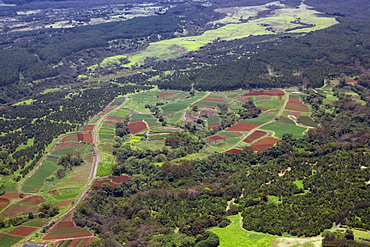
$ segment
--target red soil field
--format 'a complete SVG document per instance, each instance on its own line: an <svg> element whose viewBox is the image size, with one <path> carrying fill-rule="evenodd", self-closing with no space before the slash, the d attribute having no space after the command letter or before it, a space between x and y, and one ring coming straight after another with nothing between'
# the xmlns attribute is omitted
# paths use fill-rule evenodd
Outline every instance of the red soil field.
<svg viewBox="0 0 370 247"><path fill-rule="evenodd" d="M289 112L288 115L291 115L296 117L297 118L302 115L301 114L300 112Z"/></svg>
<svg viewBox="0 0 370 247"><path fill-rule="evenodd" d="M48 234L42 239L47 240L58 239L69 238L67 239L78 237L92 237L92 233L88 232L90 231L83 230L81 231L72 232L60 233L55 233L51 234L51 233Z"/></svg>
<svg viewBox="0 0 370 247"><path fill-rule="evenodd" d="M59 191L55 190L52 190L48 192L50 194L54 196L59 196L60 195Z"/></svg>
<svg viewBox="0 0 370 247"><path fill-rule="evenodd" d="M78 142L82 142L81 141L88 143L93 143L93 138L92 133L77 133Z"/></svg>
<svg viewBox="0 0 370 247"><path fill-rule="evenodd" d="M77 135L75 134L71 134L67 135L61 138L59 142L70 142L77 141Z"/></svg>
<svg viewBox="0 0 370 247"><path fill-rule="evenodd" d="M201 111L200 114L201 115L205 115L209 117L214 116L216 116L215 112L209 109L205 109Z"/></svg>
<svg viewBox="0 0 370 247"><path fill-rule="evenodd" d="M56 145L52 151L53 152L57 151L62 150L73 147L78 146L79 145L75 143L68 143L64 144Z"/></svg>
<svg viewBox="0 0 370 247"><path fill-rule="evenodd" d="M239 154L243 151L242 150L233 148L233 149L228 150L225 152L223 153L226 153Z"/></svg>
<svg viewBox="0 0 370 247"><path fill-rule="evenodd" d="M261 125L255 124L240 122L239 122L235 124L227 129L225 130L228 131L249 131Z"/></svg>
<svg viewBox="0 0 370 247"><path fill-rule="evenodd" d="M277 113L281 110L271 110L269 111L262 113L264 114Z"/></svg>
<svg viewBox="0 0 370 247"><path fill-rule="evenodd" d="M95 183L91 186L93 187L97 186L101 186L105 183L106 183L113 187L119 185L115 183L114 183L109 179L106 179L102 180L93 182Z"/></svg>
<svg viewBox="0 0 370 247"><path fill-rule="evenodd" d="M115 126L116 124L114 122L110 122L106 121L102 123L104 124L103 125Z"/></svg>
<svg viewBox="0 0 370 247"><path fill-rule="evenodd" d="M159 98L167 100L172 100L180 96L182 94L177 93L163 92L161 93L159 93L155 96L158 98Z"/></svg>
<svg viewBox="0 0 370 247"><path fill-rule="evenodd" d="M301 103L299 99L300 98L291 98L293 97L289 98L289 102L297 103Z"/></svg>
<svg viewBox="0 0 370 247"><path fill-rule="evenodd" d="M233 137L223 134L218 134L217 136L221 137L222 139L223 137L223 140L229 139L233 138Z"/></svg>
<svg viewBox="0 0 370 247"><path fill-rule="evenodd" d="M285 108L285 109L295 111L308 112L310 111L308 106L303 104L300 102L291 102L291 100L289 100Z"/></svg>
<svg viewBox="0 0 370 247"><path fill-rule="evenodd" d="M81 229L80 227L76 226L72 220L73 219L69 219L69 217L64 219L63 220L56 223L49 231L49 233L52 232L56 232L67 231L72 230Z"/></svg>
<svg viewBox="0 0 370 247"><path fill-rule="evenodd" d="M36 230L38 229L34 227L24 226L19 226L10 232L8 233L11 235L18 236L22 236L22 237L26 236L30 234Z"/></svg>
<svg viewBox="0 0 370 247"><path fill-rule="evenodd" d="M253 142L253 141L262 137L266 135L267 134L266 132L257 130L257 131L254 132L246 138L245 137L244 142L249 143Z"/></svg>
<svg viewBox="0 0 370 247"><path fill-rule="evenodd" d="M215 142L220 140L224 140L226 139L222 137L215 135L217 136L212 136L206 139L204 139L208 142Z"/></svg>
<svg viewBox="0 0 370 247"><path fill-rule="evenodd" d="M55 204L55 206L60 207L67 206L71 204L72 200L64 200L66 201L61 201Z"/></svg>
<svg viewBox="0 0 370 247"><path fill-rule="evenodd" d="M22 214L28 214L29 212L36 213L38 212L38 206L33 205L21 204L12 204L0 214L0 218L13 217L15 217Z"/></svg>
<svg viewBox="0 0 370 247"><path fill-rule="evenodd" d="M208 97L207 97L202 100L208 101L212 101L225 103L227 102L223 99Z"/></svg>
<svg viewBox="0 0 370 247"><path fill-rule="evenodd" d="M42 203L46 201L46 199L44 197L37 195L29 197L28 197L20 201L25 202L32 204L36 204L37 205Z"/></svg>
<svg viewBox="0 0 370 247"><path fill-rule="evenodd" d="M247 102L249 100L249 96L240 96L237 100L240 102Z"/></svg>
<svg viewBox="0 0 370 247"><path fill-rule="evenodd" d="M94 125L86 125L83 129L82 131L92 131L94 127Z"/></svg>
<svg viewBox="0 0 370 247"><path fill-rule="evenodd" d="M217 124L211 124L207 126L210 128L214 128L220 125L221 124L215 123Z"/></svg>
<svg viewBox="0 0 370 247"><path fill-rule="evenodd" d="M129 128L131 133L134 134L135 134L141 131L146 129L146 124L144 122L140 121L135 121L137 122L130 122L128 125Z"/></svg>
<svg viewBox="0 0 370 247"><path fill-rule="evenodd" d="M4 209L10 202L11 201L7 198L0 198L0 210Z"/></svg>
<svg viewBox="0 0 370 247"><path fill-rule="evenodd" d="M104 110L104 111L99 113L98 116L104 115L105 114L113 110L113 108L107 108L105 109Z"/></svg>
<svg viewBox="0 0 370 247"><path fill-rule="evenodd" d="M5 192L4 194L0 196L0 198L9 198L7 199L14 198L19 198L19 195L21 195L17 192Z"/></svg>
<svg viewBox="0 0 370 247"><path fill-rule="evenodd" d="M257 96L261 95L274 96L279 96L280 100L284 94L284 92L280 90L258 90L254 91L250 91L237 99L239 100L237 101L244 102L248 101L249 96Z"/></svg>
<svg viewBox="0 0 370 247"><path fill-rule="evenodd" d="M267 96L263 95L264 96L256 96L255 100L256 99L257 100L271 100L271 96Z"/></svg>
<svg viewBox="0 0 370 247"><path fill-rule="evenodd" d="M118 176L120 177L116 177L110 180L112 181L112 182L120 184L122 182L124 182L130 179L130 177L128 176Z"/></svg>
<svg viewBox="0 0 370 247"><path fill-rule="evenodd" d="M252 149L255 151L264 151L269 148L275 145L275 144L279 139L272 137L267 137L263 139L262 139L251 145Z"/></svg>
<svg viewBox="0 0 370 247"><path fill-rule="evenodd" d="M119 122L123 121L123 118L115 117L107 117L106 120L114 121Z"/></svg>

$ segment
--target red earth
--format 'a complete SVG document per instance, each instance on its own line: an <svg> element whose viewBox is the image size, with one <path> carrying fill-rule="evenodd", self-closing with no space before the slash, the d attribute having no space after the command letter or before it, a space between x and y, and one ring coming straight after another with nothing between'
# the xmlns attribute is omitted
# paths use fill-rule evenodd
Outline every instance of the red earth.
<svg viewBox="0 0 370 247"><path fill-rule="evenodd" d="M98 116L100 116L105 114L113 110L113 108L105 108L104 111L99 113Z"/></svg>
<svg viewBox="0 0 370 247"><path fill-rule="evenodd" d="M214 98L210 97L207 97L202 100L211 101L226 103L227 102L223 99Z"/></svg>
<svg viewBox="0 0 370 247"><path fill-rule="evenodd" d="M263 139L262 139L251 145L253 151L264 151L269 148L275 145L275 144L279 139L272 137L267 137Z"/></svg>
<svg viewBox="0 0 370 247"><path fill-rule="evenodd" d="M108 117L107 116L106 120L115 121L116 122L120 122L124 120L123 118L115 117L110 117L112 116Z"/></svg>
<svg viewBox="0 0 370 247"><path fill-rule="evenodd" d="M109 179L103 179L105 180L95 181L92 186L93 187L98 186L102 186L104 184L108 184L113 187L119 185L115 183L114 183Z"/></svg>
<svg viewBox="0 0 370 247"><path fill-rule="evenodd" d="M63 200L65 201L61 201L55 204L55 206L60 207L67 206L71 204L72 200Z"/></svg>
<svg viewBox="0 0 370 247"><path fill-rule="evenodd" d="M0 210L4 209L10 202L11 201L7 198L0 198Z"/></svg>
<svg viewBox="0 0 370 247"><path fill-rule="evenodd" d="M262 95L275 96L279 96L280 100L284 94L284 92L280 90L257 90L253 91L250 91L237 99L239 100L237 101L244 102L248 101L248 96L257 96Z"/></svg>
<svg viewBox="0 0 370 247"><path fill-rule="evenodd" d="M60 144L55 146L52 152L53 152L66 149L69 148L77 146L79 144L73 143L68 143L64 144Z"/></svg>
<svg viewBox="0 0 370 247"><path fill-rule="evenodd" d="M227 129L225 130L228 131L249 131L261 125L255 124L240 122L239 122L235 124Z"/></svg>
<svg viewBox="0 0 370 247"><path fill-rule="evenodd" d="M26 236L30 234L36 230L38 229L34 227L24 226L19 226L10 232L8 233L11 235L18 236L22 236L22 237Z"/></svg>
<svg viewBox="0 0 370 247"><path fill-rule="evenodd" d="M281 110L271 110L263 113L264 114L269 114L273 113L277 113Z"/></svg>
<svg viewBox="0 0 370 247"><path fill-rule="evenodd" d="M79 143L80 142L82 141L88 143L93 143L93 137L92 133L77 133L77 138Z"/></svg>
<svg viewBox="0 0 370 247"><path fill-rule="evenodd" d="M54 196L56 196L60 195L59 191L55 190L52 190L48 192L50 194Z"/></svg>
<svg viewBox="0 0 370 247"><path fill-rule="evenodd" d="M19 195L21 195L17 192L5 192L4 194L0 196L0 198L9 198L7 199L14 198L19 198Z"/></svg>
<svg viewBox="0 0 370 247"><path fill-rule="evenodd" d="M38 211L38 207L34 205L20 204L12 204L0 214L0 218L13 217L15 217L22 214L27 214L31 212L33 213L37 213Z"/></svg>
<svg viewBox="0 0 370 247"><path fill-rule="evenodd" d="M61 138L59 142L76 142L77 140L77 135L75 134L68 134L70 135L65 135L65 136Z"/></svg>
<svg viewBox="0 0 370 247"><path fill-rule="evenodd" d="M113 122L112 122L107 121L103 122L103 125L115 126L116 124Z"/></svg>
<svg viewBox="0 0 370 247"><path fill-rule="evenodd" d="M297 118L302 115L301 114L300 112L289 112L288 115L291 115L296 117Z"/></svg>
<svg viewBox="0 0 370 247"><path fill-rule="evenodd" d="M199 119L199 117L194 115L188 114L186 113L184 117L183 121L194 121Z"/></svg>
<svg viewBox="0 0 370 247"><path fill-rule="evenodd" d="M179 93L163 92L162 93L158 93L156 96L156 97L167 100L172 100L177 98L181 96L181 94Z"/></svg>
<svg viewBox="0 0 370 247"><path fill-rule="evenodd" d="M213 110L207 109L205 109L201 111L200 114L201 115L205 115L209 117L214 116L216 116L215 112Z"/></svg>
<svg viewBox="0 0 370 247"><path fill-rule="evenodd" d="M239 154L243 151L242 150L233 148L233 149L228 150L225 152L223 153L226 153Z"/></svg>
<svg viewBox="0 0 370 247"><path fill-rule="evenodd" d="M217 135L216 136L212 136L205 139L207 142L215 142L220 140L224 140L226 139Z"/></svg>
<svg viewBox="0 0 370 247"><path fill-rule="evenodd" d="M68 238L68 239L72 238L81 237L92 237L92 233L86 230L82 230L80 231L69 232L59 233L50 233L46 235L43 239L45 240L60 239Z"/></svg>
<svg viewBox="0 0 370 247"><path fill-rule="evenodd" d="M207 126L210 128L214 128L220 125L221 124L215 123L217 124L211 124Z"/></svg>
<svg viewBox="0 0 370 247"><path fill-rule="evenodd" d="M289 100L285 108L285 109L295 111L305 112L309 112L310 111L308 106L298 101L298 103L295 99L293 100Z"/></svg>
<svg viewBox="0 0 370 247"><path fill-rule="evenodd" d="M144 122L140 121L135 121L137 122L131 122L128 124L128 128L129 128L131 133L134 134L135 134L141 131L146 129L146 124Z"/></svg>
<svg viewBox="0 0 370 247"><path fill-rule="evenodd" d="M263 131L258 130L256 131L255 131L250 135L246 138L245 137L244 142L248 143L252 143L253 141L262 137L266 135L267 133Z"/></svg>
<svg viewBox="0 0 370 247"><path fill-rule="evenodd" d="M82 131L92 131L94 127L94 125L86 125L83 129Z"/></svg>
<svg viewBox="0 0 370 247"><path fill-rule="evenodd" d="M31 204L35 204L37 205L42 203L46 201L47 200L43 197L38 195L33 195L35 196L28 197L20 201L22 202L26 202Z"/></svg>
<svg viewBox="0 0 370 247"><path fill-rule="evenodd" d="M116 177L112 179L111 178L112 182L116 183L120 184L118 183L124 182L128 180L129 180L130 177L128 176L123 176L125 175L117 177Z"/></svg>

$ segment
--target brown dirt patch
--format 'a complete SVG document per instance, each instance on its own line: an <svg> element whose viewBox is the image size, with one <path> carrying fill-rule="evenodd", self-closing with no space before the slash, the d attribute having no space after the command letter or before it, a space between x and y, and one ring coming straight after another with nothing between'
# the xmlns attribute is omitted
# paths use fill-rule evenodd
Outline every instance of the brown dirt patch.
<svg viewBox="0 0 370 247"><path fill-rule="evenodd" d="M225 130L228 131L249 131L261 125L257 124L253 124L241 122L239 122L235 124L227 129Z"/></svg>
<svg viewBox="0 0 370 247"><path fill-rule="evenodd" d="M302 115L301 114L300 112L289 112L288 115L291 115L297 118Z"/></svg>
<svg viewBox="0 0 370 247"><path fill-rule="evenodd" d="M99 113L98 116L104 115L105 114L113 110L115 108L105 108L104 111Z"/></svg>
<svg viewBox="0 0 370 247"><path fill-rule="evenodd" d="M43 197L38 195L34 195L34 196L29 197L22 200L20 201L23 202L24 202L32 204L38 205L46 201L47 200Z"/></svg>
<svg viewBox="0 0 370 247"><path fill-rule="evenodd" d="M200 114L201 115L205 115L209 117L214 116L216 116L215 112L213 110L207 109L205 109L201 111Z"/></svg>
<svg viewBox="0 0 370 247"><path fill-rule="evenodd" d="M0 218L13 217L15 217L22 214L27 214L31 212L33 213L37 213L38 211L38 206L33 205L21 204L12 204L0 214Z"/></svg>
<svg viewBox="0 0 370 247"><path fill-rule="evenodd" d="M256 99L257 100L270 100L273 98L270 96L263 95L261 96L256 96L255 100Z"/></svg>
<svg viewBox="0 0 370 247"><path fill-rule="evenodd" d="M240 102L247 102L249 100L249 96L240 96L237 100Z"/></svg>
<svg viewBox="0 0 370 247"><path fill-rule="evenodd" d="M289 100L285 108L285 109L295 111L305 112L309 112L310 111L308 106L303 104L304 103L298 102L296 102Z"/></svg>
<svg viewBox="0 0 370 247"><path fill-rule="evenodd" d="M243 151L241 149L237 149L233 148L233 149L228 150L225 152L224 153L239 154Z"/></svg>
<svg viewBox="0 0 370 247"><path fill-rule="evenodd" d="M64 219L63 220L58 222L48 231L49 233L54 232L70 231L71 230L81 229L80 227L76 226L72 220L72 217L68 217Z"/></svg>
<svg viewBox="0 0 370 247"><path fill-rule="evenodd" d="M128 128L129 128L131 133L134 134L135 134L146 129L146 124L144 122L140 121L135 121L137 122L131 122L128 124Z"/></svg>
<svg viewBox="0 0 370 247"><path fill-rule="evenodd" d="M59 142L76 142L77 140L77 134L70 134L68 135L67 135L61 138Z"/></svg>
<svg viewBox="0 0 370 247"><path fill-rule="evenodd" d="M220 136L216 135L217 136L212 136L205 139L207 142L216 142L222 140L223 140L227 139Z"/></svg>
<svg viewBox="0 0 370 247"><path fill-rule="evenodd" d="M275 145L275 144L279 139L272 137L267 137L263 139L262 139L251 145L254 151L264 151L269 148Z"/></svg>
<svg viewBox="0 0 370 247"><path fill-rule="evenodd" d="M264 114L269 114L273 113L277 113L281 110L271 110L263 113Z"/></svg>
<svg viewBox="0 0 370 247"><path fill-rule="evenodd" d="M248 143L252 143L253 141L262 137L266 135L267 134L266 132L257 130L258 131L255 131L250 135L246 138L245 137L244 142Z"/></svg>
<svg viewBox="0 0 370 247"><path fill-rule="evenodd" d="M94 125L86 125L83 129L82 131L92 131L94 127Z"/></svg>
<svg viewBox="0 0 370 247"><path fill-rule="evenodd" d="M210 128L215 128L221 125L217 123L215 124L211 124L207 126Z"/></svg>
<svg viewBox="0 0 370 247"><path fill-rule="evenodd" d="M66 144L62 144L56 145L52 151L53 152L62 150L73 147L78 146L78 144L74 143L64 143Z"/></svg>
<svg viewBox="0 0 370 247"><path fill-rule="evenodd" d="M92 235L93 234L88 231L85 230L73 232L61 233L51 233L47 234L44 238L44 240L60 239L67 238L85 237L91 237Z"/></svg>
<svg viewBox="0 0 370 247"><path fill-rule="evenodd" d="M237 99L239 100L237 101L244 102L248 101L250 95L251 96L258 96L262 95L269 96L279 96L280 100L284 94L284 92L280 90L256 90L254 91L250 91Z"/></svg>
<svg viewBox="0 0 370 247"><path fill-rule="evenodd" d="M10 202L11 201L7 198L0 198L0 210L4 209Z"/></svg>
<svg viewBox="0 0 370 247"><path fill-rule="evenodd" d="M123 176L125 175L117 177L116 177L110 180L113 182L119 184L122 182L124 182L130 179L130 177L128 176Z"/></svg>
<svg viewBox="0 0 370 247"><path fill-rule="evenodd" d="M21 195L17 192L5 192L4 194L0 196L0 198L9 198L7 199L14 198L19 198L19 195Z"/></svg>
<svg viewBox="0 0 370 247"><path fill-rule="evenodd" d="M186 113L183 119L183 121L195 121L199 119L199 117L194 115L188 114Z"/></svg>
<svg viewBox="0 0 370 247"><path fill-rule="evenodd" d="M115 121L116 122L120 122L124 120L123 118L116 117L112 117L110 116L106 118L106 120Z"/></svg>
<svg viewBox="0 0 370 247"><path fill-rule="evenodd" d="M106 122L103 122L103 125L115 126L117 124L113 122L104 121Z"/></svg>
<svg viewBox="0 0 370 247"><path fill-rule="evenodd" d="M209 97L207 97L202 100L209 101L213 101L217 102L228 103L223 99Z"/></svg>
<svg viewBox="0 0 370 247"><path fill-rule="evenodd" d="M55 190L52 190L48 192L50 194L54 196L59 196L60 195L59 191Z"/></svg>
<svg viewBox="0 0 370 247"><path fill-rule="evenodd" d="M80 142L82 141L88 143L93 143L93 137L92 133L77 133L77 138L79 143Z"/></svg>
<svg viewBox="0 0 370 247"><path fill-rule="evenodd" d="M95 183L91 186L93 187L98 186L102 186L104 184L108 184L113 187L117 185L118 184L114 183L109 179L106 179L102 180L93 182Z"/></svg>
<svg viewBox="0 0 370 247"><path fill-rule="evenodd" d="M22 236L22 237L26 236L30 234L36 230L38 229L34 227L24 226L19 226L10 232L8 233L11 235L18 236Z"/></svg>
<svg viewBox="0 0 370 247"><path fill-rule="evenodd" d="M72 200L63 200L65 201L61 201L55 204L57 205L54 206L60 207L67 206L71 204Z"/></svg>

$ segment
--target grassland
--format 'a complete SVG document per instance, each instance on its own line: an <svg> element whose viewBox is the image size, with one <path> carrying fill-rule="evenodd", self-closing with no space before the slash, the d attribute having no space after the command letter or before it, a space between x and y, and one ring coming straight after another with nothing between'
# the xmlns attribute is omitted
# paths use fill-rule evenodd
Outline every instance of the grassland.
<svg viewBox="0 0 370 247"><path fill-rule="evenodd" d="M14 245L16 243L22 239L22 237L18 237L9 235L5 235L1 237L0 238L0 246L3 247L10 247Z"/></svg>
<svg viewBox="0 0 370 247"><path fill-rule="evenodd" d="M43 187L45 179L51 175L58 169L57 160L56 158L48 157L34 174L30 177L24 182L22 187L23 191L28 192L32 192L40 190Z"/></svg>
<svg viewBox="0 0 370 247"><path fill-rule="evenodd" d="M220 239L220 243L219 247L236 247L234 246L243 247L269 247L276 237L272 235L260 233L249 231L247 231L241 227L241 215L229 216L229 218L232 222L230 225L224 228L219 228L211 229L210 231L218 235Z"/></svg>
<svg viewBox="0 0 370 247"><path fill-rule="evenodd" d="M262 128L262 130L269 130L274 132L276 137L280 138L286 133L290 133L292 134L294 138L298 138L302 137L303 133L306 129L306 128L301 127L293 125L281 124L273 123L269 123L271 124L264 125Z"/></svg>
<svg viewBox="0 0 370 247"><path fill-rule="evenodd" d="M272 120L276 117L277 114L275 113L272 113L268 114L264 114L260 115L256 118L248 119L240 121L243 122L254 124L263 124Z"/></svg>

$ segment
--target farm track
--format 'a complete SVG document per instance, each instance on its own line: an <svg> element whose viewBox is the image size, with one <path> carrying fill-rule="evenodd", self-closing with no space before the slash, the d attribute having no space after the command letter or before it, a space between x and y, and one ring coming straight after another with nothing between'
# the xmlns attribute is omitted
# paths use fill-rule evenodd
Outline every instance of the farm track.
<svg viewBox="0 0 370 247"><path fill-rule="evenodd" d="M99 141L99 129L102 123L108 115L117 110L127 103L129 99L125 96L125 101L121 104L116 107L112 110L100 116L99 120L95 123L93 131L92 130L93 136L93 141L94 149L93 154L94 158L93 165L92 169L90 173L89 180L83 191L82 191L68 210L58 216L56 222L64 219L69 214L73 212L80 201L85 197L93 182L96 177L96 174L99 162L101 162L101 156L98 149ZM27 237L27 239L23 241L16 244L15 246L18 247L22 246L30 240L34 236L39 233L47 226L56 220L54 217L48 223L43 226L38 230L31 235ZM29 175L27 177L24 181L33 175L45 160L48 155L50 155L50 151L44 155L44 156L40 163L34 171ZM62 137L53 143L53 147L59 141ZM21 183L18 188L21 192L22 185ZM110 106L114 102L112 101L106 108ZM25 199L23 197L15 202ZM25 197L26 198L30 197L36 194ZM12 204L14 203L10 203L7 207ZM64 240L63 238L59 240Z"/></svg>

